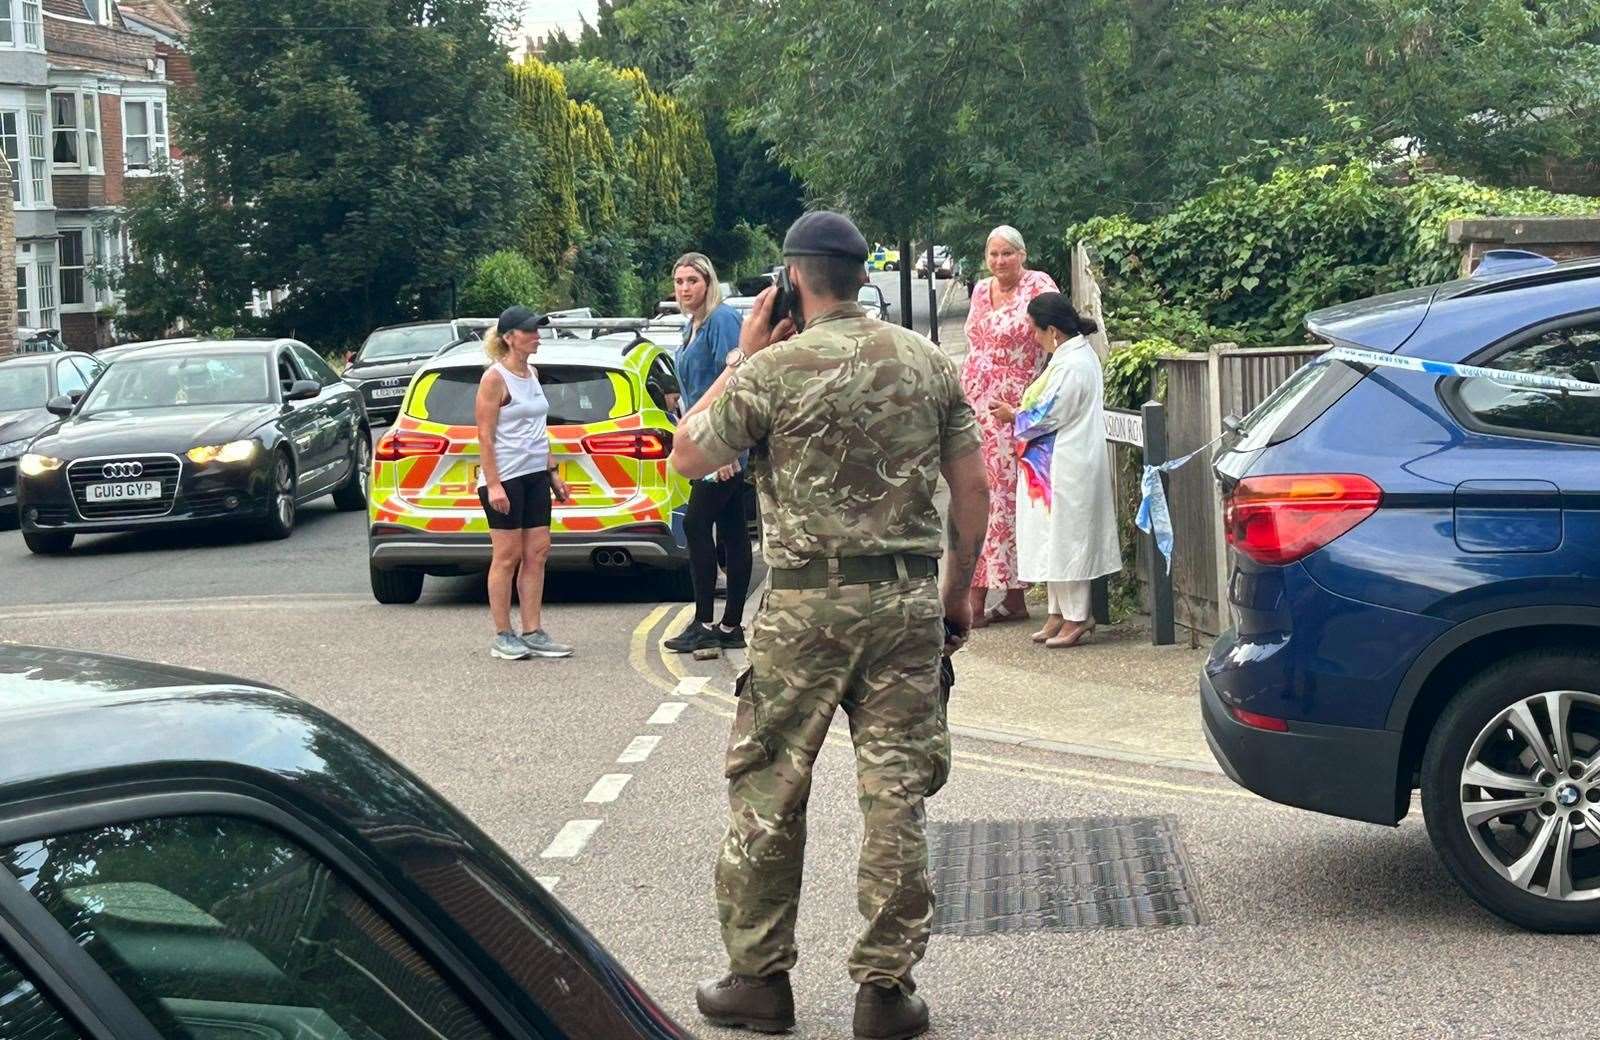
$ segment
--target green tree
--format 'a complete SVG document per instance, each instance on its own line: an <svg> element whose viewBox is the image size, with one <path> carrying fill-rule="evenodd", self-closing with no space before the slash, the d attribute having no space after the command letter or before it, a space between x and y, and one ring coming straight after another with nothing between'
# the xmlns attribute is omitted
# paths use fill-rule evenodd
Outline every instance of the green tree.
<svg viewBox="0 0 1600 1040"><path fill-rule="evenodd" d="M517 124L527 137L544 143L546 152L541 180L522 221L524 235L523 248L530 259L552 277L566 264L567 254L579 231L572 144L571 114L563 76L557 69L531 56L510 68L510 91L515 100Z"/></svg>
<svg viewBox="0 0 1600 1040"><path fill-rule="evenodd" d="M579 48L578 43L570 38L564 29L558 27L546 38L543 56L544 60L553 63L559 63L579 58Z"/></svg>
<svg viewBox="0 0 1600 1040"><path fill-rule="evenodd" d="M866 0L790 0L775 6L716 0L690 82L697 96L720 98L731 110L733 127L755 130L819 200L846 208L879 237L935 225L959 249L976 254L986 228L1005 220L1040 242L1075 220L1116 212L1146 219L1205 189L1221 167L1271 141L1300 136L1313 143L1346 138L1348 118L1360 121L1372 141L1400 140L1448 169L1479 173L1505 185L1536 179L1544 158L1582 160L1600 144L1600 6L1575 0L1260 0L1092 0L884 3ZM1046 251L1035 258L1062 273L1064 256Z"/></svg>
<svg viewBox="0 0 1600 1040"><path fill-rule="evenodd" d="M501 250L483 257L475 264L470 278L460 294L459 309L464 314L495 316L514 303L539 309L548 309L550 305L548 285L542 273L523 254L510 250Z"/></svg>
<svg viewBox="0 0 1600 1040"><path fill-rule="evenodd" d="M167 218L225 237L201 247L159 235L140 241L145 270L128 274L129 308L194 317L240 305L238 278L218 265L242 265L257 286L290 290L277 322L322 343L351 340L371 327L438 306L443 287L503 228L537 174L535 143L516 128L506 87L499 6L491 0L194 0L190 44L197 88L181 97L173 120L189 169L184 181L198 198L167 191L147 192L135 201L129 223L148 229ZM182 303L161 299L150 273L195 267L189 286L202 297Z"/></svg>

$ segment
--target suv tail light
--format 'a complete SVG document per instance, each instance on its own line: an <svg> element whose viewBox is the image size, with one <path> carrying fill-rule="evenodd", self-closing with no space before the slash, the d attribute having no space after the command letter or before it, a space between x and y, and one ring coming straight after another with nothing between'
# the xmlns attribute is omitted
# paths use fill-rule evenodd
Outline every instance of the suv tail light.
<svg viewBox="0 0 1600 1040"><path fill-rule="evenodd" d="M375 459L390 462L410 457L443 455L450 445L448 439L439 435L406 431L389 430L379 441L375 449Z"/></svg>
<svg viewBox="0 0 1600 1040"><path fill-rule="evenodd" d="M636 432L594 434L583 439L582 448L590 455L613 455L655 460L665 459L670 455L672 443L671 435L662 431L647 430Z"/></svg>
<svg viewBox="0 0 1600 1040"><path fill-rule="evenodd" d="M1381 504L1382 490L1368 477L1351 474L1298 474L1241 479L1224 501L1224 520L1228 544L1259 563L1277 565L1291 563L1332 542L1371 516Z"/></svg>

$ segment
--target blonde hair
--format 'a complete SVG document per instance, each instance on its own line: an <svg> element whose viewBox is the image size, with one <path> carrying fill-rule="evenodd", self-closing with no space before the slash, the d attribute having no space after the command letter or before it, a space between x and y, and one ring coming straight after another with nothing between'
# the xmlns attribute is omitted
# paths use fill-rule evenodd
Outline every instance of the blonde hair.
<svg viewBox="0 0 1600 1040"><path fill-rule="evenodd" d="M1024 240L1020 232L1014 226L1004 224L996 227L989 233L986 242L998 238L1019 252L1026 256L1027 250Z"/></svg>
<svg viewBox="0 0 1600 1040"><path fill-rule="evenodd" d="M705 254L697 252L688 252L679 257L672 269L674 275L679 268L689 267L705 280L707 287L700 313L687 315L692 320L701 320L723 302L723 298L720 283L713 263Z"/></svg>
<svg viewBox="0 0 1600 1040"><path fill-rule="evenodd" d="M509 352L509 346L499 332L497 327L491 325L484 338L484 349L490 360L490 364L502 361Z"/></svg>

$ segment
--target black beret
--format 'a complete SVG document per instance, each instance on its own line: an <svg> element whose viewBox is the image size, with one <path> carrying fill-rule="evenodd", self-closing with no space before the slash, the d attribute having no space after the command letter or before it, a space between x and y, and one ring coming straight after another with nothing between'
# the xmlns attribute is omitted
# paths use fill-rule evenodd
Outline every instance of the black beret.
<svg viewBox="0 0 1600 1040"><path fill-rule="evenodd" d="M784 256L831 256L866 262L870 250L866 240L850 219L840 214L827 211L813 211L804 214L791 225L784 240L782 251Z"/></svg>

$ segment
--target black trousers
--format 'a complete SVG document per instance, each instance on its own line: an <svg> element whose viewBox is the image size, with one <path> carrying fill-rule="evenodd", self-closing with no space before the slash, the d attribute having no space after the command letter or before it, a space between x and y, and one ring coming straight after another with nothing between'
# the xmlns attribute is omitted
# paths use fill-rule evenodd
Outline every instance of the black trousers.
<svg viewBox="0 0 1600 1040"><path fill-rule="evenodd" d="M703 624L712 623L720 551L728 577L723 623L731 627L740 625L752 575L752 554L747 530L744 504L745 476L741 473L726 481L694 480L684 518L696 603L696 620Z"/></svg>

